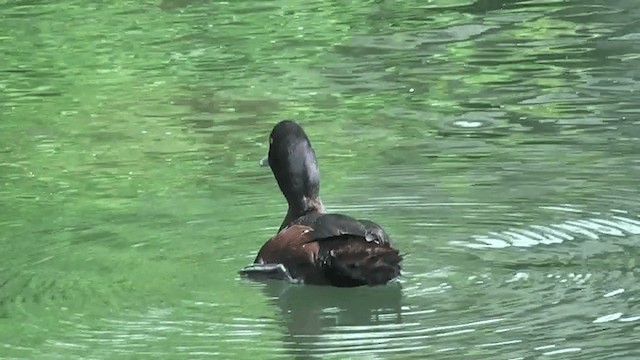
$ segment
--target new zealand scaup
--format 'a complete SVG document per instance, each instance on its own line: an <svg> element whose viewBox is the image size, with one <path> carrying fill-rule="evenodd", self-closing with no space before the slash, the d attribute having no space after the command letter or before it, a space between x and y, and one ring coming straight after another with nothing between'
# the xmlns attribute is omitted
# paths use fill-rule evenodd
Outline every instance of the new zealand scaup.
<svg viewBox="0 0 640 360"><path fill-rule="evenodd" d="M288 203L288 211L276 235L265 243L259 251L252 265L245 267L240 273L254 279L272 278L307 284L352 287L364 285L382 285L400 275L402 258L383 229L377 224L368 220L358 220L342 214L327 214L319 196L320 181L316 156L308 138L301 126L294 121L284 120L275 125L269 137L270 148L267 159L278 184ZM263 160L263 166L268 162Z"/></svg>

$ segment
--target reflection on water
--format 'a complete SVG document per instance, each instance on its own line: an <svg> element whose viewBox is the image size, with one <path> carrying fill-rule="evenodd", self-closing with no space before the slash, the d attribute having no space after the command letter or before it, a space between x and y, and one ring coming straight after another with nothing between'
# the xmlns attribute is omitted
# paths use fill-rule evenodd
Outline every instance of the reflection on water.
<svg viewBox="0 0 640 360"><path fill-rule="evenodd" d="M156 3L130 2L97 3L17 1L1 3L0 48L4 56L0 71L0 330L0 359L206 358L305 358L572 359L639 358L638 274L640 143L638 8L636 1L419 1L366 3L270 2L213 2L194 0L167 0ZM298 118L314 141L322 173L322 197L329 210L374 220L384 226L406 257L402 278L388 287L352 289L295 286L277 282L257 284L239 278L235 271L253 260L258 247L277 229L286 208L270 172L256 165L267 148L267 136L274 123L283 118Z"/></svg>
<svg viewBox="0 0 640 360"><path fill-rule="evenodd" d="M640 221L623 216L613 215L607 218L587 218L579 220L568 220L562 223L545 226L541 225L530 225L528 229L513 229L497 232L491 232L486 235L472 235L474 242L463 242L453 241L452 244L466 246L472 248L502 248L511 246L520 247L528 247L543 244L556 244L573 240L577 237L593 240L597 240L606 235L624 237L640 234ZM558 209L558 207L545 207L549 209Z"/></svg>
<svg viewBox="0 0 640 360"><path fill-rule="evenodd" d="M265 293L280 310L283 326L286 330L283 342L291 354L301 358L312 356L330 355L345 356L359 351L374 353L378 350L388 349L389 345L385 339L385 331L402 323L401 308L402 292L398 283L385 287L351 289L347 290L310 286L294 286L280 282L270 282L263 288ZM402 346L391 346L402 350ZM354 298L362 301L354 302Z"/></svg>

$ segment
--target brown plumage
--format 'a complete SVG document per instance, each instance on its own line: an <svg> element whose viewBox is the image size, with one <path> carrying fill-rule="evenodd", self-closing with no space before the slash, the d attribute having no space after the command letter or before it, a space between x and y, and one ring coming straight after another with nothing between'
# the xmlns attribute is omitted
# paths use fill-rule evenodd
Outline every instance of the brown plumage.
<svg viewBox="0 0 640 360"><path fill-rule="evenodd" d="M319 197L319 173L315 154L303 129L293 121L282 121L275 126L271 134L268 161L280 188L288 202L289 208L277 235L266 242L259 251L253 264L243 269L240 273L253 278L273 278L318 285L330 285L342 287L350 287L364 285L382 285L400 275L402 257L392 244L388 236L380 226L370 220L358 220L342 214L325 214L322 202Z"/></svg>

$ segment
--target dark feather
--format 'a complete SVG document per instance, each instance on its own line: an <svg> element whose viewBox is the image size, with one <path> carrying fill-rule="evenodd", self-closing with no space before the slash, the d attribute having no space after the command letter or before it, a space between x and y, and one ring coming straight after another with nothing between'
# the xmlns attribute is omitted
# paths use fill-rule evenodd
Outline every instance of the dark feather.
<svg viewBox="0 0 640 360"><path fill-rule="evenodd" d="M283 264L292 278L302 280L305 284L328 285L343 287L349 287L365 285L381 285L400 275L402 256L388 242L383 244L366 240L364 236L349 234L343 234L335 235L338 228L332 227L330 231L321 227L319 231L309 226L296 224L286 228L264 244L253 263L265 265L264 272L269 273L269 278L287 279L289 275L284 272L273 274L274 268L273 264ZM256 266L244 268L244 274L256 278L267 276L256 271ZM321 237L321 233L330 234L330 237Z"/></svg>
<svg viewBox="0 0 640 360"><path fill-rule="evenodd" d="M379 225L369 220L357 220L349 216L341 214L332 214L312 213L294 220L291 224L310 226L314 231L310 241L319 241L345 235L350 235L363 238L370 242L378 244L391 244L389 237Z"/></svg>
<svg viewBox="0 0 640 360"><path fill-rule="evenodd" d="M319 261L322 265L325 275L333 285L345 287L365 285L371 286L384 284L400 275L400 264L402 258L397 250L387 246L382 246L368 241L360 237L349 236L320 242Z"/></svg>

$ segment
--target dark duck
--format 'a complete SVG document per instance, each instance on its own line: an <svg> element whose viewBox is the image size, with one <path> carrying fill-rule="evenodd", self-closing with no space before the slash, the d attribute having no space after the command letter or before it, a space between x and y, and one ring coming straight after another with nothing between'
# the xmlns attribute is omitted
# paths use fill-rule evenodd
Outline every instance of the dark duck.
<svg viewBox="0 0 640 360"><path fill-rule="evenodd" d="M280 279L298 283L347 287L383 285L400 275L402 257L385 232L378 224L368 220L358 220L346 215L325 213L325 208L319 196L320 176L315 153L303 128L294 121L284 120L275 125L269 137L270 146L267 159L263 160L262 164L268 163L282 192L288 203L288 211L276 235L261 247L252 265L245 267L240 273L254 279Z"/></svg>

